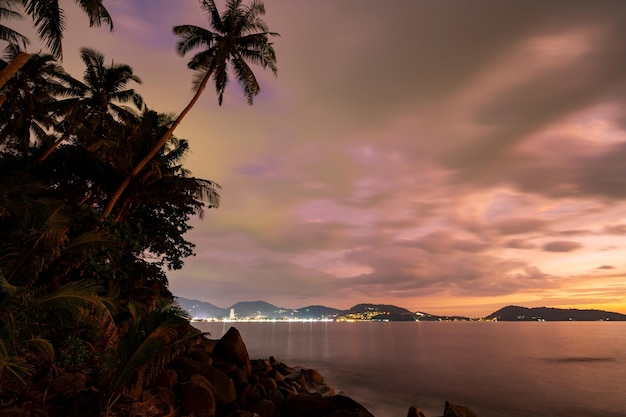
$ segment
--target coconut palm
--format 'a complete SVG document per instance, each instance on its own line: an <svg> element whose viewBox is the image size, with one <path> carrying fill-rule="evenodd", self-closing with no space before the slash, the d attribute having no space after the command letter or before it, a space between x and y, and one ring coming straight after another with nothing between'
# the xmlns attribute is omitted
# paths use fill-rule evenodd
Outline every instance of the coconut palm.
<svg viewBox="0 0 626 417"><path fill-rule="evenodd" d="M158 264L173 269L182 268L182 259L193 254L193 245L182 237L190 228L188 222L192 215L203 215L204 208L219 207L219 185L212 181L192 177L182 164L189 151L189 141L171 136L168 142L132 182L124 194L114 218L116 222L122 221L134 224L141 221L143 231L152 237L147 241L148 246L143 249L159 256ZM140 157L160 138L160 134L166 129L171 119L166 116L149 111L144 114L142 125L131 142L135 147L134 154Z"/></svg>
<svg viewBox="0 0 626 417"><path fill-rule="evenodd" d="M0 8L4 7L4 14L0 14L0 17L15 16L15 10L9 7L14 3L21 3L27 14L31 17L40 37L48 47L53 55L61 60L63 56L62 45L63 32L66 25L64 10L60 6L58 0L2 0ZM74 0L88 16L90 26L100 26L104 23L108 25L111 31L113 30L113 23L109 13L103 4L103 0ZM5 67L0 70L0 89L28 60L29 54L23 52L14 59ZM28 42L26 38L9 29L5 34L6 40L13 43L19 43Z"/></svg>
<svg viewBox="0 0 626 417"><path fill-rule="evenodd" d="M0 40L2 40L25 48L29 41L27 38L14 30L1 24L0 25ZM17 11L12 8L16 1L17 0L0 0L0 21L4 19L18 19L22 17Z"/></svg>
<svg viewBox="0 0 626 417"><path fill-rule="evenodd" d="M124 124L137 121L137 110L143 110L143 99L134 89L126 87L133 82L141 85L141 80L129 65L112 63L106 66L104 57L101 53L89 48L81 48L81 58L86 66L83 77L84 83L74 79L71 85L76 96L60 100L56 105L56 111L63 116L66 122L63 134L40 156L40 161L45 160L56 147L66 140L72 137L80 139L82 145L87 147L100 143L96 148L103 149L115 143L111 138L117 136Z"/></svg>
<svg viewBox="0 0 626 417"><path fill-rule="evenodd" d="M64 11L59 4L59 0L20 0L24 7L27 14L32 17L39 36L45 43L55 57L62 58L63 54L62 47L62 40L63 34L66 24ZM90 26L100 26L104 23L109 25L110 30L113 30L113 23L109 13L103 4L103 0L74 0L88 16Z"/></svg>
<svg viewBox="0 0 626 417"><path fill-rule="evenodd" d="M277 71L275 51L269 37L279 35L270 31L262 17L266 13L262 2L254 0L248 5L243 5L241 0L228 0L225 11L220 14L213 0L202 0L201 6L208 16L211 30L193 25L174 26L173 31L180 39L177 45L177 52L183 56L197 48L203 49L196 53L188 63L190 69L197 71L193 84L195 92L191 100L151 150L132 170L111 197L103 213L103 217L108 216L129 184L159 151L168 140L176 128L198 100L210 79L213 78L218 96L218 103L222 105L223 95L229 80L229 66L242 87L249 104L253 103L253 98L259 93L260 89L257 79L248 63L259 65L264 69L268 68L276 75Z"/></svg>
<svg viewBox="0 0 626 417"><path fill-rule="evenodd" d="M0 88L5 85L8 80L28 61L28 54L23 53L16 57L9 63L0 62ZM0 39L18 47L25 48L29 41L27 37L8 27L0 24ZM6 19L18 19L23 17L20 13L12 8L20 0L0 0L0 21ZM0 94L0 107L4 102L4 95Z"/></svg>
<svg viewBox="0 0 626 417"><path fill-rule="evenodd" d="M67 80L71 78L50 54L32 54L28 62L16 76L2 89L6 103L0 110L1 119L0 124L0 144L6 144L7 148L27 156L34 140L40 144L46 142L52 135L51 129L56 127L58 119L55 115L53 106L57 98L73 94L72 89L68 87ZM8 48L7 58L10 60L20 53L19 48Z"/></svg>

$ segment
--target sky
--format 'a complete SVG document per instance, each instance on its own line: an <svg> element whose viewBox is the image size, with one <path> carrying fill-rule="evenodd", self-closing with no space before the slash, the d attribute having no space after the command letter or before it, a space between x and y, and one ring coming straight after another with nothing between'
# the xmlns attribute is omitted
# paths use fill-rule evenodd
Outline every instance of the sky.
<svg viewBox="0 0 626 417"><path fill-rule="evenodd" d="M281 36L272 39L277 53L278 77L256 67L262 90L250 107L234 80L228 87L222 107L210 87L174 134L189 140L192 153L185 164L195 175L221 184L222 205L196 220L186 238L196 244L196 257L188 258L182 270L168 273L171 291L176 295L227 307L237 302L262 300L287 309L319 304L344 309L359 303L383 303L435 314L484 316L508 304L568 308L595 308L626 313L626 25L626 1L393 0L388 2L367 0L265 0L267 24ZM144 83L137 88L152 109L178 114L191 98L192 72L185 67L189 57L177 56L172 26L182 24L209 25L196 0L107 0L115 27L113 34L102 28L88 28L87 20L70 0L62 3L69 15L62 65L75 77L83 76L78 48L86 46L101 51L109 62L130 64Z"/></svg>

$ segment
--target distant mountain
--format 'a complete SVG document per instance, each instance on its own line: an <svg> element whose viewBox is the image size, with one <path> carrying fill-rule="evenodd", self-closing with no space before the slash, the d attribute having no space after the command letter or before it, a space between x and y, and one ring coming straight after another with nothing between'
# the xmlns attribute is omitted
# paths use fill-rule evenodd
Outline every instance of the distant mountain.
<svg viewBox="0 0 626 417"><path fill-rule="evenodd" d="M319 320L324 319L333 319L339 315L343 311L338 309L319 305L312 305L294 310L294 314L296 318L303 319L315 319Z"/></svg>
<svg viewBox="0 0 626 417"><path fill-rule="evenodd" d="M391 305L381 304L366 304L359 304L346 311L341 312L337 319L340 320L349 320L398 321L416 321L416 314L406 309Z"/></svg>
<svg viewBox="0 0 626 417"><path fill-rule="evenodd" d="M423 312L412 312L406 309L392 305L364 303L358 304L347 310L343 310L319 305L315 305L294 309L279 307L263 301L257 301L239 302L227 308L222 308L207 302L180 297L176 298L183 309L189 312L192 318L204 319L208 318L223 319L233 317L237 319L252 319L285 320L291 319L306 320L320 320L324 319L342 321L352 320L391 321L466 321L471 319L461 316L444 316L434 315ZM484 320L516 321L626 321L626 315L618 313L596 310L561 309L544 307L538 308L530 308L518 306L507 306L485 317Z"/></svg>
<svg viewBox="0 0 626 417"><path fill-rule="evenodd" d="M218 307L210 303L181 297L177 297L177 300L180 306L190 314L192 318L212 318L221 319L229 317L229 310Z"/></svg>
<svg viewBox="0 0 626 417"><path fill-rule="evenodd" d="M451 320L466 321L470 319L468 317L458 316L440 316L422 312L412 312L406 309L392 305L382 304L370 304L366 303L356 305L350 309L342 312L337 316L336 320L360 320L383 321L453 321Z"/></svg>
<svg viewBox="0 0 626 417"><path fill-rule="evenodd" d="M535 308L530 308L518 306L507 306L485 317L486 320L510 321L598 321L602 320L607 321L626 321L626 315L618 313L596 310L563 309L543 307Z"/></svg>
<svg viewBox="0 0 626 417"><path fill-rule="evenodd" d="M310 320L334 319L351 315L360 315L372 320L415 320L415 317L436 317L424 314L418 316L406 309L390 305L374 304L360 304L353 307L349 310L344 310L318 305L313 305L295 309L290 309L279 307L263 301L255 301L239 302L226 308L221 308L207 302L181 297L176 297L182 308L189 312L192 318L212 318L221 319L231 317L231 311L235 319L258 319L281 320L289 319Z"/></svg>
<svg viewBox="0 0 626 417"><path fill-rule="evenodd" d="M319 320L326 319L332 319L338 315L342 310L323 306L309 306L297 309L289 309L275 306L269 303L262 301L239 302L231 306L224 308L218 307L210 303L182 297L177 297L179 305L185 310L189 312L192 318L212 318L219 319L230 318L232 313L235 319L261 319L278 320L293 319L308 320L315 319Z"/></svg>

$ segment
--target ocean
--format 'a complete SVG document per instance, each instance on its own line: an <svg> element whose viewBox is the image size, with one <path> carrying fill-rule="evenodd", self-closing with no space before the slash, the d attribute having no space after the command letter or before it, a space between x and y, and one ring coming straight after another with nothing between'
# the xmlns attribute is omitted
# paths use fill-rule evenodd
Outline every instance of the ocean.
<svg viewBox="0 0 626 417"><path fill-rule="evenodd" d="M314 368L324 375L327 384L362 404L376 417L406 417L409 406L419 406L427 417L442 416L445 400L472 408L481 417L626 417L626 322L316 322L217 322L193 324L201 330L211 332L211 339L218 339L231 327L235 327L241 334L251 359L273 358L294 367Z"/></svg>

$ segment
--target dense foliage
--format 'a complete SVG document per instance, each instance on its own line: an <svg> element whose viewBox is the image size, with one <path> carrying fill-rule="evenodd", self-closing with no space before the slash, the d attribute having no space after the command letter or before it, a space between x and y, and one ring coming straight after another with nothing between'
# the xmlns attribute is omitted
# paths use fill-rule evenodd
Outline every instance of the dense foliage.
<svg viewBox="0 0 626 417"><path fill-rule="evenodd" d="M167 269L181 269L185 258L193 254L194 244L185 239L191 217L219 205L218 184L194 177L182 164L190 148L187 140L175 137L172 130L184 114L176 119L149 108L135 89L142 81L128 64L108 63L103 54L87 47L79 51L86 70L80 79L65 72L59 60L64 17L57 1L0 0L0 39L7 44L0 68L0 404L12 406L16 415L64 415L80 411L80 415L135 415L137 406L132 399L197 335L168 289ZM212 0L201 3L211 18L223 19L248 15L250 28L238 27L239 35L250 36L249 29L265 29L250 48L263 48L271 60L261 65L275 70L275 59L264 24L257 16L265 11L258 1L244 7L239 0L228 1L226 12L220 17ZM5 25L7 20L20 14L28 14L52 53L24 53L29 40ZM76 1L95 25L113 22L100 1ZM58 386L61 375L81 375L82 402ZM257 80L246 71L241 82L249 98L258 93ZM220 101L226 83L220 77L217 85Z"/></svg>

